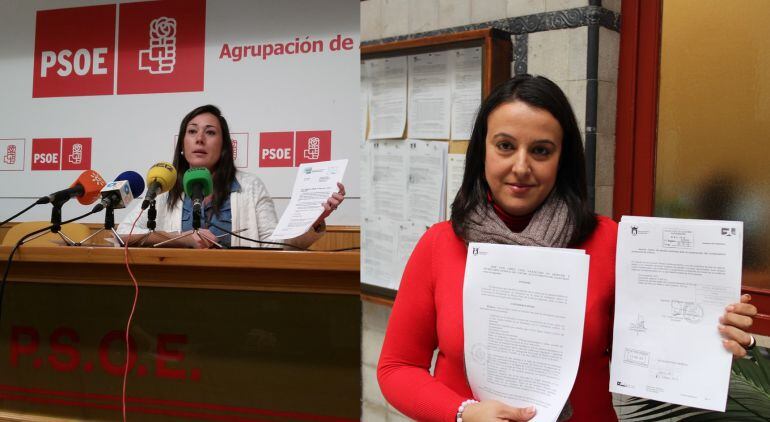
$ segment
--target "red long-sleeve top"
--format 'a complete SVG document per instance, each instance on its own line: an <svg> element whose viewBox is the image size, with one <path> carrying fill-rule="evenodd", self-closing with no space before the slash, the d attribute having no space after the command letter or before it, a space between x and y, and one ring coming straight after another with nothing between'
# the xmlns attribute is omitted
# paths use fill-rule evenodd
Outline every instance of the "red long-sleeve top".
<svg viewBox="0 0 770 422"><path fill-rule="evenodd" d="M389 402L407 416L420 421L454 421L458 407L463 401L473 397L465 374L463 340L463 303L462 296L467 247L463 240L456 236L448 221L435 225L425 233L416 246L405 269L389 322L379 362L377 374L382 392ZM613 315L617 224L609 218L599 217L597 228L579 248L584 249L590 258L586 311L581 356L575 383L569 399L574 412L570 422L591 421L616 421L609 386L609 354ZM433 353L438 347L438 353L433 376L429 372Z"/></svg>

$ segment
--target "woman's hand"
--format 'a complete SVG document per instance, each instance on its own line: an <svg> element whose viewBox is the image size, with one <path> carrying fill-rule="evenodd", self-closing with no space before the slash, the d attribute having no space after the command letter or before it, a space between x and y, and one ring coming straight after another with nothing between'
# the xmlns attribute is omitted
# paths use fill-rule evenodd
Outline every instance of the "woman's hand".
<svg viewBox="0 0 770 422"><path fill-rule="evenodd" d="M720 319L719 331L724 338L723 343L725 348L732 353L734 358L743 358L747 353L745 347L749 346L752 340L747 331L751 326L753 322L753 318L757 313L757 308L749 303L751 299L751 295L745 294L741 296L740 303L732 304L726 307L726 313Z"/></svg>
<svg viewBox="0 0 770 422"><path fill-rule="evenodd" d="M326 202L322 203L324 210L317 220L313 223L313 227L315 227L319 224L323 222L331 213L337 209L344 199L345 193L345 189L344 185L338 182L337 185L339 189L338 193L333 193L332 196L327 199Z"/></svg>
<svg viewBox="0 0 770 422"><path fill-rule="evenodd" d="M478 403L474 403L467 406L462 414L462 418L463 422L477 422L500 421L529 421L535 416L536 411L533 405L527 408L517 408L509 406L495 400L485 400Z"/></svg>

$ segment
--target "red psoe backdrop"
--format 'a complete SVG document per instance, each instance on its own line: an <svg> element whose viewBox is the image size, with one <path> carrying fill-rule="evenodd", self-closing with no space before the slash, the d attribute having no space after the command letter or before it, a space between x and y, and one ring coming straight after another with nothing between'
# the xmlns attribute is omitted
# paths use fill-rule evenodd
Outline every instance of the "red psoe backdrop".
<svg viewBox="0 0 770 422"><path fill-rule="evenodd" d="M108 5L39 11L36 15L33 86L33 98L97 95L113 95L116 4Z"/></svg>
<svg viewBox="0 0 770 422"><path fill-rule="evenodd" d="M206 0L169 0L120 4L120 11L117 94L124 94L189 92L204 91L204 71L206 16Z"/></svg>

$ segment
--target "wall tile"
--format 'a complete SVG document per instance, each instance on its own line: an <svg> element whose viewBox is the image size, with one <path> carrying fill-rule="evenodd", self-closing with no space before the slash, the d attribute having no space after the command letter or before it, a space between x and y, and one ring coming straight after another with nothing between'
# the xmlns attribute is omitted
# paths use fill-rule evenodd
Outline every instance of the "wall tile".
<svg viewBox="0 0 770 422"><path fill-rule="evenodd" d="M620 36L617 32L600 27L599 32L599 51L598 74L599 80L606 81L616 82L618 73L619 45L619 40Z"/></svg>
<svg viewBox="0 0 770 422"><path fill-rule="evenodd" d="M614 186L614 171L615 149L615 137L611 134L601 133L597 133L596 146L596 169L595 186Z"/></svg>
<svg viewBox="0 0 770 422"><path fill-rule="evenodd" d="M587 82L585 81L569 81L562 84L566 86L565 93L574 111L580 131L585 131L585 120L586 98L586 90Z"/></svg>
<svg viewBox="0 0 770 422"><path fill-rule="evenodd" d="M363 400L362 407L362 415L361 420L368 422L387 422L387 410L384 406L378 405L373 404Z"/></svg>
<svg viewBox="0 0 770 422"><path fill-rule="evenodd" d="M477 23L491 21L505 18L507 10L507 0L471 0L471 23Z"/></svg>
<svg viewBox="0 0 770 422"><path fill-rule="evenodd" d="M382 30L382 37L387 37L408 34L409 10L409 0L382 0L381 14Z"/></svg>
<svg viewBox="0 0 770 422"><path fill-rule="evenodd" d="M568 35L568 69L567 80L583 80L587 78L587 51L588 27L581 27L572 29L564 30Z"/></svg>
<svg viewBox="0 0 770 422"><path fill-rule="evenodd" d="M562 30L546 31L529 34L528 51L528 73L532 74L543 75L555 81L564 81L568 80L569 68L569 30Z"/></svg>
<svg viewBox="0 0 770 422"><path fill-rule="evenodd" d="M421 0L419 1L413 1L409 2L409 33L417 33L431 31L439 28L439 4L438 0Z"/></svg>
<svg viewBox="0 0 770 422"><path fill-rule="evenodd" d="M413 420L401 414L398 410L397 410L391 406L388 407L387 421L390 422L410 422Z"/></svg>
<svg viewBox="0 0 770 422"><path fill-rule="evenodd" d="M381 305L362 300L362 327L365 328L385 333L391 310L390 306Z"/></svg>
<svg viewBox="0 0 770 422"><path fill-rule="evenodd" d="M617 87L615 83L612 82L598 81L598 98L597 121L597 132L609 134L615 134L617 96Z"/></svg>
<svg viewBox="0 0 770 422"><path fill-rule="evenodd" d="M377 39L382 38L382 29L381 0L369 0L361 2L360 14L361 36L362 41Z"/></svg>
<svg viewBox="0 0 770 422"><path fill-rule="evenodd" d="M545 7L546 0L508 0L507 5L507 17L516 17L542 13L546 11L546 5Z"/></svg>
<svg viewBox="0 0 770 422"><path fill-rule="evenodd" d="M376 376L376 368L368 365L362 365L361 369L362 377L362 396L363 402L380 407L382 407L383 412L387 412L387 402L381 392L378 383Z"/></svg>
<svg viewBox="0 0 770 422"><path fill-rule="evenodd" d="M362 328L362 363L376 367L378 363L381 350L385 334L382 332L364 328Z"/></svg>
<svg viewBox="0 0 770 422"><path fill-rule="evenodd" d="M612 216L613 192L613 186L596 186L595 208L595 212L600 215L611 217Z"/></svg>
<svg viewBox="0 0 770 422"><path fill-rule="evenodd" d="M602 0L602 7L617 13L621 13L621 6L622 0Z"/></svg>
<svg viewBox="0 0 770 422"><path fill-rule="evenodd" d="M471 4L469 0L439 0L438 15L438 22L439 28L448 28L467 25L471 23Z"/></svg>
<svg viewBox="0 0 770 422"><path fill-rule="evenodd" d="M546 11L557 11L562 10L579 7L588 6L590 0L546 0Z"/></svg>

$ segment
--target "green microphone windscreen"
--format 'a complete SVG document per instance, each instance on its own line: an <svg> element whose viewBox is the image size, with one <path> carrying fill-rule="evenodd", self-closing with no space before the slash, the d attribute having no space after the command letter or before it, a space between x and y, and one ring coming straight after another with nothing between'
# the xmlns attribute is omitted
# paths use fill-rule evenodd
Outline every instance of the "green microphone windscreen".
<svg viewBox="0 0 770 422"><path fill-rule="evenodd" d="M213 180L210 171L204 167L189 168L184 174L183 179L183 186L185 194L190 198L192 195L192 189L195 184L200 184L202 187L202 192L204 197L210 195L213 190Z"/></svg>

